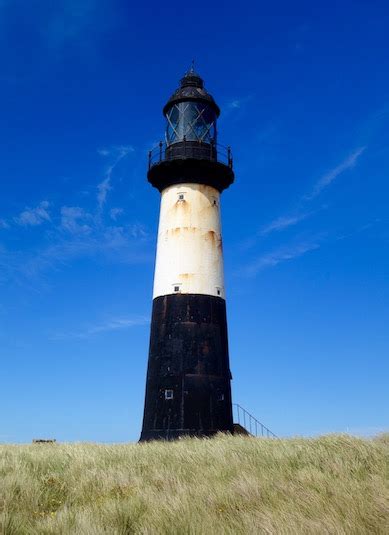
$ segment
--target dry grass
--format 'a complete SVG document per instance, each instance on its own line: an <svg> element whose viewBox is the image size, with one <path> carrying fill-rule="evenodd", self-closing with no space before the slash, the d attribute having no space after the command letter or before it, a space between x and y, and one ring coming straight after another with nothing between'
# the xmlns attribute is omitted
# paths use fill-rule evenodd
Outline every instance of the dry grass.
<svg viewBox="0 0 389 535"><path fill-rule="evenodd" d="M207 440L187 439L172 443L156 443L110 446L87 444L0 446L0 531L3 535L20 534L75 534L79 535L120 534L336 534L389 534L389 434L370 440L334 435L311 440L301 439L277 440L222 436Z"/></svg>

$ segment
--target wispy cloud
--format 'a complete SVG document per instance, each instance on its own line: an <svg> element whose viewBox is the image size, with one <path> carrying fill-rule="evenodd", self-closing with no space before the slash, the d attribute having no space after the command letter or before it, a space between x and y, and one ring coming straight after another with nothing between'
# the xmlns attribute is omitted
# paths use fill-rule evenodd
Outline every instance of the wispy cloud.
<svg viewBox="0 0 389 535"><path fill-rule="evenodd" d="M293 226L297 225L298 223L312 215L312 212L308 212L306 213L300 213L289 215L279 217L272 221L268 224L264 226L250 236L243 240L240 245L240 249L244 251L250 249L256 245L259 239L265 237L274 232L279 232Z"/></svg>
<svg viewBox="0 0 389 535"><path fill-rule="evenodd" d="M5 229L9 228L9 225L6 220L0 218L0 229Z"/></svg>
<svg viewBox="0 0 389 535"><path fill-rule="evenodd" d="M276 266L281 263L290 260L303 256L306 253L318 249L321 245L317 242L302 242L288 246L284 246L262 255L250 263L245 267L244 271L247 276L253 276L264 269Z"/></svg>
<svg viewBox="0 0 389 535"><path fill-rule="evenodd" d="M139 223L136 223L132 224L129 230L132 237L137 238L146 238L148 237L148 233L144 225Z"/></svg>
<svg viewBox="0 0 389 535"><path fill-rule="evenodd" d="M225 105L223 107L224 111L224 115L227 115L233 112L238 112L244 110L251 99L252 99L252 95L247 95L245 96L232 98L231 100L227 101Z"/></svg>
<svg viewBox="0 0 389 535"><path fill-rule="evenodd" d="M112 208L110 211L110 216L112 220L117 221L117 218L121 215L123 214L124 210L121 208Z"/></svg>
<svg viewBox="0 0 389 535"><path fill-rule="evenodd" d="M148 234L141 224L129 224L121 226L96 226L87 233L72 233L68 236L55 235L51 238L54 243L35 251L21 254L4 251L2 256L0 249L0 270L0 277L2 270L5 277L20 278L31 281L40 280L41 275L48 271L65 265L77 258L88 258L99 257L120 263L133 264L150 260L152 256L148 246Z"/></svg>
<svg viewBox="0 0 389 535"><path fill-rule="evenodd" d="M307 213L300 214L283 216L279 217L264 227L260 230L260 234L264 236L274 231L280 231L297 224L301 221L307 218L311 214Z"/></svg>
<svg viewBox="0 0 389 535"><path fill-rule="evenodd" d="M58 333L53 334L50 338L53 340L74 339L87 339L100 334L115 331L119 331L138 326L146 325L149 323L149 319L144 316L135 316L131 317L115 317L94 325L90 325L81 330L72 332Z"/></svg>
<svg viewBox="0 0 389 535"><path fill-rule="evenodd" d="M240 99L236 99L231 101L230 101L227 106L232 109L237 109L241 108L242 104L242 100Z"/></svg>
<svg viewBox="0 0 389 535"><path fill-rule="evenodd" d="M152 257L148 232L144 225L139 222L123 222L119 225L115 221L124 211L120 208L112 208L109 212L109 222L104 217L102 209L107 201L107 196L115 168L122 159L134 149L130 145L111 148L108 156L114 156L113 162L106 171L103 183L98 189L95 209L87 210L81 206L62 206L59 211L50 205L50 215L48 201L42 201L36 208L27 208L12 220L20 226L36 226L45 222L50 223L47 233L41 234L41 244L21 250L10 250L0 244L0 283L11 281L32 289L37 282L39 286L46 285L45 276L47 271L63 267L77 258L98 258L119 263L134 264L150 261Z"/></svg>
<svg viewBox="0 0 389 535"><path fill-rule="evenodd" d="M366 146L358 148L354 151L345 159L339 164L322 176L315 185L312 191L309 195L305 196L305 200L311 200L316 197L336 179L340 175L347 170L353 168L356 164L359 158L364 152L366 150Z"/></svg>
<svg viewBox="0 0 389 535"><path fill-rule="evenodd" d="M111 182L111 173L108 174L110 175L97 185L98 194L97 195L98 204L100 208L100 210L103 206L105 204L108 192L112 189Z"/></svg>
<svg viewBox="0 0 389 535"><path fill-rule="evenodd" d="M61 209L61 228L69 232L74 234L85 233L89 233L92 229L91 225L85 222L87 221L91 222L92 216L86 212L83 208L79 207L73 207L63 206Z"/></svg>
<svg viewBox="0 0 389 535"><path fill-rule="evenodd" d="M98 205L101 212L106 202L107 196L110 190L112 190L112 174L117 165L130 153L135 151L132 146L121 146L110 149L100 149L99 153L104 156L107 156L111 154L115 154L115 158L112 164L108 166L107 170L106 170L104 179L97 185L97 197Z"/></svg>
<svg viewBox="0 0 389 535"><path fill-rule="evenodd" d="M311 193L304 195L301 199L299 204L303 205L311 201L320 195L321 192L326 188L340 175L344 172L355 167L359 158L367 148L364 146L355 150L339 164L323 175L315 184ZM284 230L299 223L316 212L309 211L311 212L302 212L283 215L275 219L261 229L257 234L257 236L265 236L274 231L279 231ZM255 243L255 239L248 242L252 245Z"/></svg>
<svg viewBox="0 0 389 535"><path fill-rule="evenodd" d="M36 226L40 225L45 222L50 221L50 215L48 211L49 203L48 201L42 201L37 207L33 208L27 208L21 212L19 216L14 219L19 225L26 226Z"/></svg>

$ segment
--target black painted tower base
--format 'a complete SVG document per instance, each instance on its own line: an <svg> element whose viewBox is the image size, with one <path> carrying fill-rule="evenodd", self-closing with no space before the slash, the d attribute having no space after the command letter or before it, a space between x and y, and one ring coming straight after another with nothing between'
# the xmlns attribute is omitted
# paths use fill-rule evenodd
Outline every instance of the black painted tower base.
<svg viewBox="0 0 389 535"><path fill-rule="evenodd" d="M189 294L173 294L154 298L153 305L149 356L146 389L145 406L141 441L157 439L171 440L183 436L211 436L220 431L233 432L231 393L227 330L226 309L225 301L219 297Z"/></svg>

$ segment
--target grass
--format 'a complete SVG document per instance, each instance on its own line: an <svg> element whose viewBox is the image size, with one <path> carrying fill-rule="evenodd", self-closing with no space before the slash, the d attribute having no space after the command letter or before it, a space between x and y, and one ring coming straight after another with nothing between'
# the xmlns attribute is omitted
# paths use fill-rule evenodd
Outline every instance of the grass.
<svg viewBox="0 0 389 535"><path fill-rule="evenodd" d="M186 439L171 443L160 442L124 445L66 444L8 445L0 446L0 531L1 535L62 534L91 535L144 534L389 534L389 434L370 440L343 435L333 435L312 439L269 440L238 436L218 436L209 440Z"/></svg>

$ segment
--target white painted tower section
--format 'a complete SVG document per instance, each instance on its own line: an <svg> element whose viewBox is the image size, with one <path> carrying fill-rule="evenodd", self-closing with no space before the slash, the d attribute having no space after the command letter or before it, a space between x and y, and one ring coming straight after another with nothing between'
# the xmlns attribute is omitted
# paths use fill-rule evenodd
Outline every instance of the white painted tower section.
<svg viewBox="0 0 389 535"><path fill-rule="evenodd" d="M212 187L199 184L186 183L168 187L162 191L153 295L153 299L160 296L177 293L203 294L225 298L222 245L220 207L220 192Z"/></svg>

